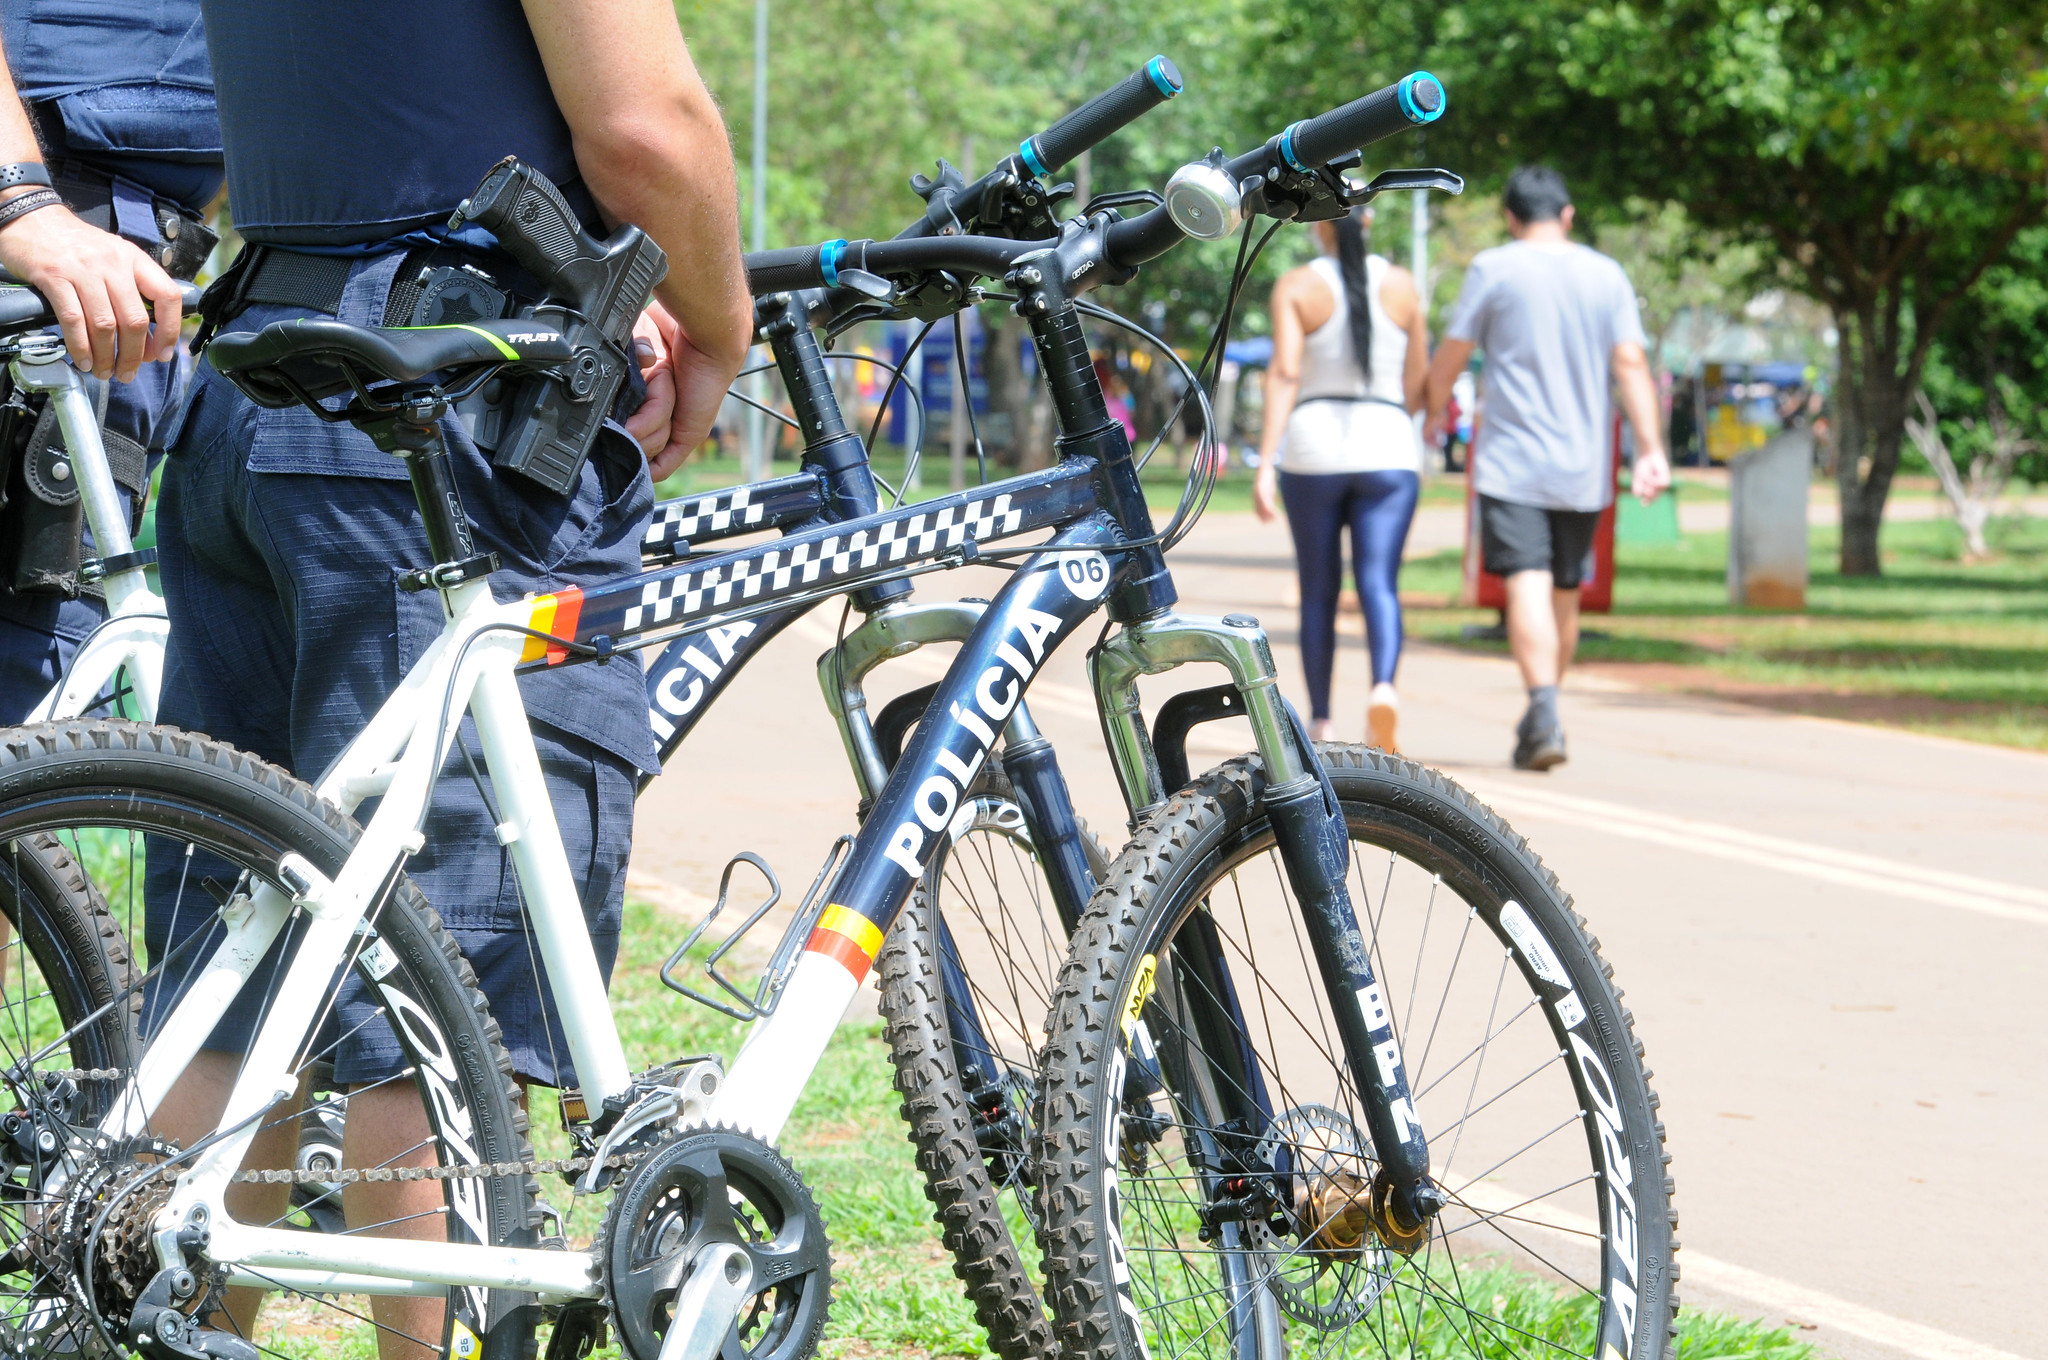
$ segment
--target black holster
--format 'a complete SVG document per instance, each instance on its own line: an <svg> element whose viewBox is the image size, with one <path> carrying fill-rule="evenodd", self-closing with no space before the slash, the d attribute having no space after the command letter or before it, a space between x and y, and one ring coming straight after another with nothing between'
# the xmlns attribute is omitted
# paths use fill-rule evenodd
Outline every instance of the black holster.
<svg viewBox="0 0 2048 1360"><path fill-rule="evenodd" d="M55 406L45 398L16 392L0 405L0 463L7 473L0 485L0 589L9 594L73 598L98 594L98 588L81 580L83 505L75 472L57 426ZM147 454L137 443L102 426L100 434L115 481L132 496L131 533L137 526L147 484ZM104 409L106 388L99 385L100 405Z"/></svg>

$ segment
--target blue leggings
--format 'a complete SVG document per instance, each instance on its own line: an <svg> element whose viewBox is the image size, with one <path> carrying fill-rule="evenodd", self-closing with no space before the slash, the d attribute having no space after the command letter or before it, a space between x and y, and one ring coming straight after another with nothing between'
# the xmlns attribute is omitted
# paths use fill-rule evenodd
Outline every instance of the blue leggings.
<svg viewBox="0 0 2048 1360"><path fill-rule="evenodd" d="M1300 591L1300 645L1314 719L1328 719L1335 652L1335 619L1343 572L1342 532L1350 526L1358 591L1365 621L1374 684L1393 681L1403 643L1402 617L1397 588L1402 552L1419 497L1419 475L1405 471L1318 474L1280 472L1279 488L1295 543Z"/></svg>

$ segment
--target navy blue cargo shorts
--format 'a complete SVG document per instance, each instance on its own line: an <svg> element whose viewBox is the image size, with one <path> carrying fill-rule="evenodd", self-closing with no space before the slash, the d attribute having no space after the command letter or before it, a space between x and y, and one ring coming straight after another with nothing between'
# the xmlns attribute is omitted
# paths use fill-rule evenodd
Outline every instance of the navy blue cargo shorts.
<svg viewBox="0 0 2048 1360"><path fill-rule="evenodd" d="M165 471L158 523L161 572L172 628L160 719L213 736L314 781L367 721L442 629L439 593L401 591L400 574L432 561L403 463L346 424L327 424L303 409L263 410L203 364ZM616 956L638 773L659 768L639 661L631 656L520 677L520 686L596 953L608 980ZM472 964L518 1073L547 1086L576 1082L509 858L459 750L442 770L421 850L406 867ZM607 431L570 496L496 470L455 419L442 422L478 549L500 553L504 568L489 579L501 601L634 574L654 497L644 459L622 432ZM314 1054L331 1059L340 1085L383 1081L404 1067L396 1038L352 976ZM151 845L147 883L146 941L153 966L215 917L211 898L195 911L181 845ZM375 325L398 257L388 255L355 266L339 319ZM244 1053L274 979L266 968L251 979L207 1046ZM159 1023L170 999L212 950L205 940L174 955L146 1001L146 1028ZM308 312L259 304L227 325L238 332ZM465 743L482 769L472 722L464 720Z"/></svg>

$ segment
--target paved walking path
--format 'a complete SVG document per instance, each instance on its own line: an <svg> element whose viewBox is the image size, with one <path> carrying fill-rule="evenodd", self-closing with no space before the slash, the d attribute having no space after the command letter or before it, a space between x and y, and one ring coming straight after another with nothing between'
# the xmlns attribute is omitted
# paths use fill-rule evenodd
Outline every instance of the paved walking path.
<svg viewBox="0 0 2048 1360"><path fill-rule="evenodd" d="M1984 1360L2048 1354L2039 1283L2048 1273L2048 1180L2036 1167L2048 1125L2048 840L2048 758L1573 679L1564 688L1573 760L1550 777L1514 774L1505 760L1522 697L1510 662L1416 646L1403 663L1403 748L1465 783L1501 810L1559 872L1616 968L1653 1066L1675 1157L1685 1301L1771 1321L1813 1325L1802 1336L1847 1359ZM634 869L644 878L709 895L726 856L744 848L764 853L791 886L807 884L832 835L852 827L853 788L811 671L839 616L823 609L781 638L640 805ZM1241 516L1213 516L1172 559L1187 612L1253 611L1267 622L1290 694L1301 697L1285 534ZM1123 821L1074 645L1032 687L1033 710L1060 750L1084 814L1114 842ZM1358 619L1347 615L1338 682L1340 736L1362 736L1365 686ZM870 692L883 697L936 678L938 657L908 657ZM1197 762L1244 748L1247 738L1219 723L1197 733ZM999 578L924 578L919 593L992 594ZM1216 679L1207 675L1149 681L1151 698Z"/></svg>

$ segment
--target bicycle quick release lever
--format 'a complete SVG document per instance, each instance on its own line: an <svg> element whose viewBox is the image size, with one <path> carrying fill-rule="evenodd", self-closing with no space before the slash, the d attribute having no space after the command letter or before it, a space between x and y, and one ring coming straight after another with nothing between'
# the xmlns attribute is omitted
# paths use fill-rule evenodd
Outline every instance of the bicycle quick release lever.
<svg viewBox="0 0 2048 1360"><path fill-rule="evenodd" d="M535 169L510 156L490 170L476 191L458 207L448 223L451 231L470 221L493 233L499 244L545 287L548 299L521 313L557 325L576 353L564 371L526 377L516 394L494 461L558 492L570 493L633 360L632 327L667 268L665 253L637 227L628 224L602 243L592 238L552 182Z"/></svg>

